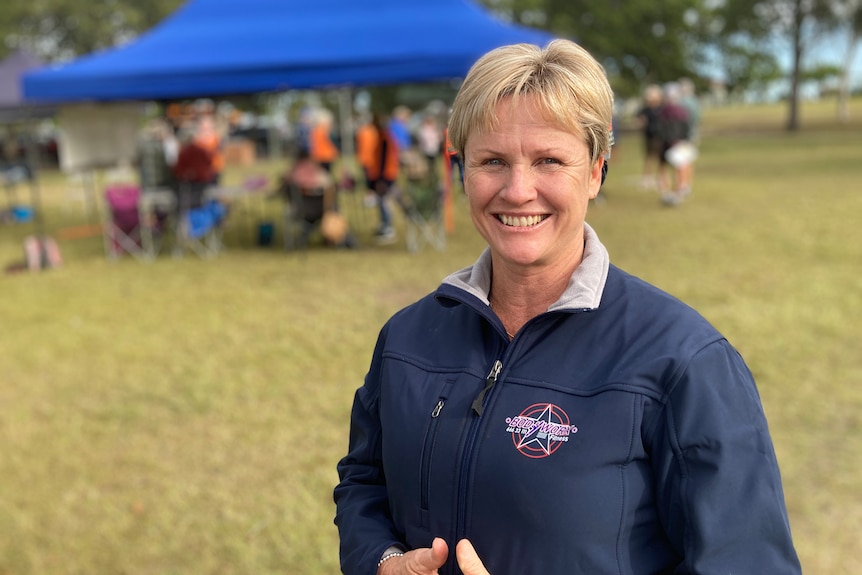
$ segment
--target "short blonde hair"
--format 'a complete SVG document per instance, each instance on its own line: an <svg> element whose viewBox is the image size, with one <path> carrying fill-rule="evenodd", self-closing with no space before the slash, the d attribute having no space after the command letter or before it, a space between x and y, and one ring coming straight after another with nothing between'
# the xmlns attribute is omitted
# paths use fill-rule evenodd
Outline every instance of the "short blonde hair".
<svg viewBox="0 0 862 575"><path fill-rule="evenodd" d="M537 96L540 107L551 121L563 128L583 137L593 161L610 152L613 111L613 93L603 67L583 48L571 41L559 39L550 42L545 49L529 44L518 44L500 47L485 54L470 69L454 101L449 122L449 134L452 145L463 159L467 140L473 131L493 128L500 121L495 112L497 105L507 97Z"/></svg>

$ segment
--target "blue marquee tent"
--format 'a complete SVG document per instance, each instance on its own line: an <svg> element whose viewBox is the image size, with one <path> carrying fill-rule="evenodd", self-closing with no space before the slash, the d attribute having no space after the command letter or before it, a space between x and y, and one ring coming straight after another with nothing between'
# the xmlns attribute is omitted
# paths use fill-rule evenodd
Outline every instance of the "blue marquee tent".
<svg viewBox="0 0 862 575"><path fill-rule="evenodd" d="M552 38L548 33L503 22L468 0L191 0L162 23L130 44L80 58L64 65L42 69L23 76L23 92L28 101L58 102L160 99L224 95L296 89L318 89L434 81L463 77L471 64L484 52L505 44L525 42L543 45Z"/></svg>

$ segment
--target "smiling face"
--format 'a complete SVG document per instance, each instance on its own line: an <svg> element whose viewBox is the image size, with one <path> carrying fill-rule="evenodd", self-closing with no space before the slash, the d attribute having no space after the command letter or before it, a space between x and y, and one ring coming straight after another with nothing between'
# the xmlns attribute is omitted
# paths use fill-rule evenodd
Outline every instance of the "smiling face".
<svg viewBox="0 0 862 575"><path fill-rule="evenodd" d="M474 225L490 246L495 263L518 268L555 269L563 267L572 272L580 261L583 251L583 224L589 200L595 198L601 184L602 160L591 162L589 149L581 136L549 122L535 103L535 96L522 96L513 106L511 97L501 100L496 109L497 125L489 129L476 131L468 137L465 147L465 188Z"/></svg>

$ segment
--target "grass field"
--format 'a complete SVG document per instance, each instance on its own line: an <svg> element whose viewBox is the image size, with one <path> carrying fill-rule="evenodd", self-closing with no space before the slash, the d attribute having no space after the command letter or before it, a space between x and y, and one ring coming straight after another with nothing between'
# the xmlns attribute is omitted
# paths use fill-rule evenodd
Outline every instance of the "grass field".
<svg viewBox="0 0 862 575"><path fill-rule="evenodd" d="M228 249L214 259L159 257L155 262L107 261L98 236L60 240L65 265L51 271L0 276L0 571L0 575L329 574L339 573L331 493L336 480L335 463L345 450L351 396L365 373L378 330L391 313L434 289L445 274L472 262L484 246L470 225L463 199L457 200L455 229L445 251L407 252L403 243L377 248L367 240L375 214L349 199L348 208L363 241L359 250L333 250L313 245L305 256L255 244L253 227L261 209L274 216L275 205L235 206L226 235ZM606 202L592 207L588 219L605 242L615 263L674 294L700 310L742 352L758 381L781 465L796 544L807 575L855 575L862 572L862 553L856 539L862 531L862 230L862 102L856 100L850 126L834 125L834 104L804 104L800 134L783 133L784 107L756 107L706 111L693 198L677 208L662 207L654 194L639 190L640 141L623 136L609 175ZM68 201L63 178L47 172L42 179L47 228L54 235L88 222L87 212ZM31 225L0 225L0 264L22 259L21 243ZM247 173L233 170L228 182L239 182ZM252 171L274 172L275 164L261 164Z"/></svg>

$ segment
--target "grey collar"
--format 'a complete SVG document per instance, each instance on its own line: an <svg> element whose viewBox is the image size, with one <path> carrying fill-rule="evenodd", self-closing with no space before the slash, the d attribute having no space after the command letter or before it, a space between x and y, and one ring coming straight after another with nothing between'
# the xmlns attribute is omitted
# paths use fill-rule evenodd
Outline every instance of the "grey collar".
<svg viewBox="0 0 862 575"><path fill-rule="evenodd" d="M555 311L567 309L595 309L599 306L607 278L609 266L609 254L595 232L588 224L584 223L585 248L582 260L573 273L566 289L559 299L549 307L548 311ZM447 276L443 282L468 292L487 304L491 281L491 255L490 248L486 248L474 264Z"/></svg>

